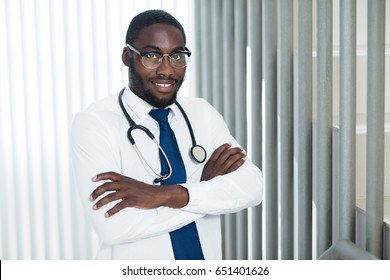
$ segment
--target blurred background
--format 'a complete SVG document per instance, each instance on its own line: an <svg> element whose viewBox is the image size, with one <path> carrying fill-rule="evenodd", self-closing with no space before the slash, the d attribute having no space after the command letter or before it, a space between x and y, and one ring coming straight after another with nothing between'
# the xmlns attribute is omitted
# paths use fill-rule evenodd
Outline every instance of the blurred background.
<svg viewBox="0 0 390 280"><path fill-rule="evenodd" d="M118 93L127 83L127 68L122 64L121 57L128 25L133 16L146 9L163 9L176 16L188 33L188 48L192 46L191 11L192 1L162 1L158 0L142 1L116 0L0 0L0 7L0 210L0 259L88 259L93 257L97 243L95 236L84 217L72 178L69 163L69 133L71 122L75 114L93 102L108 95ZM180 94L190 94L191 72L190 68Z"/></svg>
<svg viewBox="0 0 390 280"><path fill-rule="evenodd" d="M0 259L92 259L99 242L85 217L79 201L69 164L69 131L74 115L96 100L119 92L127 83L127 70L121 60L127 28L133 16L147 9L164 9L176 17L187 32L187 46L193 53L180 94L204 97L220 111L236 139L246 148L251 159L263 170L265 191L262 205L222 218L224 259L317 259L340 240L347 240L363 250L382 258L390 259L390 59L390 2L384 0L52 0L0 0ZM369 134L369 122L377 126L374 133Z"/></svg>

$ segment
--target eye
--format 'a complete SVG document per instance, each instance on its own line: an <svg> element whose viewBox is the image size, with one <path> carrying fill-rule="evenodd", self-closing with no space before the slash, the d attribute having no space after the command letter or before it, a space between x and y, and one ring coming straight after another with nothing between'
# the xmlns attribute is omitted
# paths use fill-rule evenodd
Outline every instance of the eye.
<svg viewBox="0 0 390 280"><path fill-rule="evenodd" d="M144 57L147 59L155 60L159 60L161 58L161 54L154 52L148 52L144 54Z"/></svg>
<svg viewBox="0 0 390 280"><path fill-rule="evenodd" d="M174 53L170 56L171 58L171 59L176 61L178 60L182 60L184 58L184 54L182 53Z"/></svg>

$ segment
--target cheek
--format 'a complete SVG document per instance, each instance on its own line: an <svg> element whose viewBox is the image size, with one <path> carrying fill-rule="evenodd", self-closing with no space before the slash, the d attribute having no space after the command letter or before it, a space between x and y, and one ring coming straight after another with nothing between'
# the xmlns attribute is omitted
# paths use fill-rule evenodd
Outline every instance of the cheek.
<svg viewBox="0 0 390 280"><path fill-rule="evenodd" d="M186 68L181 68L183 69L178 69L178 74L180 77L184 77L186 72Z"/></svg>
<svg viewBox="0 0 390 280"><path fill-rule="evenodd" d="M129 66L129 77L133 82L142 83L146 83L151 75L150 71L141 65L141 67L133 60L131 60Z"/></svg>
<svg viewBox="0 0 390 280"><path fill-rule="evenodd" d="M145 68L142 64L136 65L135 70L138 75L142 80L142 81L146 82L151 78L155 76L155 72L156 71Z"/></svg>
<svg viewBox="0 0 390 280"><path fill-rule="evenodd" d="M186 68L181 68L183 69L175 69L174 76L175 79L179 81L182 81L184 79L186 72Z"/></svg>

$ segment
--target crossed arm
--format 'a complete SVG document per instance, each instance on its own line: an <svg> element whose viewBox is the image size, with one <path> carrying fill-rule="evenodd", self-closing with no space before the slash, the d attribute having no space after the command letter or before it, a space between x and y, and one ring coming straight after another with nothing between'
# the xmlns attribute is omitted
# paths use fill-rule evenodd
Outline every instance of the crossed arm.
<svg viewBox="0 0 390 280"><path fill-rule="evenodd" d="M118 201L114 206L104 214L107 218L128 207L132 207L144 209L153 209L161 206L165 206L173 208L181 208L187 205L189 200L189 195L187 189L180 185L175 185L159 186L148 184L114 172L107 172L99 174L92 178L92 181L96 182L109 180L96 188L91 194L90 200L95 202L93 209L97 210L111 202ZM224 144L217 148L214 152L204 167L200 181L207 181L217 176L227 174L236 170L245 162L246 152L241 148L237 147L233 147L229 144ZM99 200L96 199L101 196Z"/></svg>

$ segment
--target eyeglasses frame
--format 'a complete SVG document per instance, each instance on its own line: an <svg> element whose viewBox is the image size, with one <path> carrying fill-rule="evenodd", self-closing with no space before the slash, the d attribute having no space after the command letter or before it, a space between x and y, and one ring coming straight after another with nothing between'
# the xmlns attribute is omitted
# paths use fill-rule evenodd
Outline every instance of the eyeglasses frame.
<svg viewBox="0 0 390 280"><path fill-rule="evenodd" d="M134 52L142 57L142 60L141 60L144 67L148 69L154 69L158 68L161 64L165 55L166 56L169 58L170 65L174 68L181 69L186 67L187 66L187 62L183 67L176 67L173 65L172 64L171 60L171 56L178 53L182 53L187 55L189 59L192 53L186 46L184 51L174 51L170 53L164 53L157 51L148 51L142 52L137 49L133 46L129 44L126 44L126 45L129 49L129 50ZM161 60L159 64L152 68L145 66L145 64L143 62L143 57L150 53L157 53L161 55Z"/></svg>

